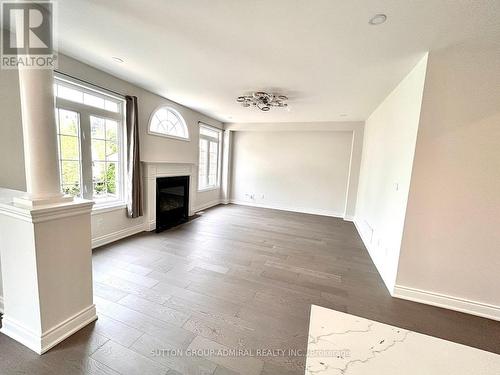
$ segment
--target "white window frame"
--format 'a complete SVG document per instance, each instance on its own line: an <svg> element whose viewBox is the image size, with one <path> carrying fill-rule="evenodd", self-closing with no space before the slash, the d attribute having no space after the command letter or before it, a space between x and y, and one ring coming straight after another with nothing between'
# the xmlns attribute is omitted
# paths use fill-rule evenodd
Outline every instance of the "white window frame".
<svg viewBox="0 0 500 375"><path fill-rule="evenodd" d="M110 100L121 103L118 107L118 112L111 111L76 102L55 96L55 108L59 109L77 112L79 115L80 163L81 161L80 182L81 187L80 194L82 198L95 201L93 211L104 211L126 207L125 192L125 172L126 168L125 131L125 111L125 98L100 90L95 89L89 85L85 85L78 81L56 73L54 76L54 83L60 85L75 89L79 91ZM119 193L117 199L111 199L95 200L93 196L92 161L91 132L90 117L92 116L118 121L117 142L120 151L119 155L117 176L119 176L117 186Z"/></svg>
<svg viewBox="0 0 500 375"><path fill-rule="evenodd" d="M217 150L218 153L217 158L217 164L216 181L215 185L208 186L202 188L200 186L200 171L199 158L201 151L199 144L201 142L198 142L198 192L203 192L212 190L216 190L220 188L221 172L221 166L222 158L221 160L222 150L222 130L216 127L206 124L202 122L199 122L199 129L205 128L218 133L218 138L208 136L203 134L199 131L199 140L204 139L210 142L217 142L218 145ZM208 143L207 152L207 168L206 172L207 184L208 185L208 181L210 168L209 156L210 148L210 143Z"/></svg>
<svg viewBox="0 0 500 375"><path fill-rule="evenodd" d="M150 135L168 138L189 142L190 140L190 135L189 128L184 118L180 113L180 112L173 108L167 105L160 105L151 113L148 125L148 134ZM165 133L156 132L151 130L151 126L153 118L160 109L165 109L174 113L174 114L180 121L184 126L186 130L187 137L181 137Z"/></svg>

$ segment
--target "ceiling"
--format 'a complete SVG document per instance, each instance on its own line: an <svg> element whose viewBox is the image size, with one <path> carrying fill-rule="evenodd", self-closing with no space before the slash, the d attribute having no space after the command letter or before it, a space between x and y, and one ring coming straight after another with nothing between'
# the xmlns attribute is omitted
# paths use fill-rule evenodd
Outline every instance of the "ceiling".
<svg viewBox="0 0 500 375"><path fill-rule="evenodd" d="M442 48L487 31L500 18L500 1L495 0L266 0L91 0L65 0L59 2L58 35L60 52L224 122L271 122L350 121L364 120L413 67L428 50ZM290 110L276 109L264 114L254 108L243 108L234 100L237 96L256 90L276 92L290 97ZM369 25L368 20L377 13L387 13L387 23L377 26ZM123 58L124 63L116 63L112 57Z"/></svg>

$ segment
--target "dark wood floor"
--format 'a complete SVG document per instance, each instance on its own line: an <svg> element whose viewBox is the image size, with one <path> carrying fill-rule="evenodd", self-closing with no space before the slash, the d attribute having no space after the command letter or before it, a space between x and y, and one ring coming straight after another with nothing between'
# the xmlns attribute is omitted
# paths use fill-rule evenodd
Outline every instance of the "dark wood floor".
<svg viewBox="0 0 500 375"><path fill-rule="evenodd" d="M218 349L229 348L252 349L306 349L310 304L316 304L494 352L500 353L500 323L438 308L390 298L353 225L340 219L231 205L211 209L199 218L175 229L160 234L144 233L94 251L94 293L100 319L40 357L0 333L0 374L199 374L260 374L264 375L303 374L304 358L287 356L248 358L167 356L163 349Z"/></svg>

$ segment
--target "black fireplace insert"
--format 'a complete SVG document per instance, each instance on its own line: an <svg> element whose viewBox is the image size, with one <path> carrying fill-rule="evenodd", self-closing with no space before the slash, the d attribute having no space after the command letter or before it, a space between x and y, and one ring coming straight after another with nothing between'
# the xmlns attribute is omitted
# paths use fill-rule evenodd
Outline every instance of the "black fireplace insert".
<svg viewBox="0 0 500 375"><path fill-rule="evenodd" d="M156 179L156 232L160 232L167 229L187 221L189 216L189 176L180 176L178 177L165 177Z"/></svg>

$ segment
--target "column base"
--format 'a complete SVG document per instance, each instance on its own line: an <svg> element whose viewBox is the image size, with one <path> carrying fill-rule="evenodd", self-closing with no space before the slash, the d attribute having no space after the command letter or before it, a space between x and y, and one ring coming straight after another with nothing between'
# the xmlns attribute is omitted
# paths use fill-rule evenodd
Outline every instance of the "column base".
<svg viewBox="0 0 500 375"><path fill-rule="evenodd" d="M71 202L40 206L31 208L19 206L12 203L0 203L0 249L4 304L4 313L1 332L24 345L38 354L42 354L97 318L92 294L91 209L94 202L82 200L76 200Z"/></svg>
<svg viewBox="0 0 500 375"><path fill-rule="evenodd" d="M91 323L98 319L95 306L96 305L92 305L52 328L41 334L33 332L23 326L23 325L7 316L3 316L0 332L19 342L33 351L40 355L43 354L76 332Z"/></svg>

